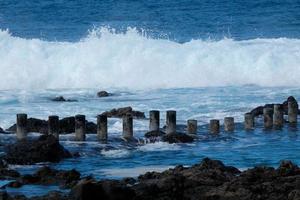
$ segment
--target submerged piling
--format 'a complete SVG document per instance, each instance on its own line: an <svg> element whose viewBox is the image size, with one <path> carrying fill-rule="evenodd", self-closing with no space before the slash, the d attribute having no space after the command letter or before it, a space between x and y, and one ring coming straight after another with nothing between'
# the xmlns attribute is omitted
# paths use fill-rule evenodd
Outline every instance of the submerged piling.
<svg viewBox="0 0 300 200"><path fill-rule="evenodd" d="M159 131L160 123L160 112L157 110L151 110L149 113L149 131Z"/></svg>
<svg viewBox="0 0 300 200"><path fill-rule="evenodd" d="M128 139L132 139L133 137L133 118L131 114L126 114L128 115L123 116L123 138Z"/></svg>
<svg viewBox="0 0 300 200"><path fill-rule="evenodd" d="M108 130L107 125L107 116L105 115L98 115L97 118L97 133L98 139L102 141L106 141L108 139L107 128Z"/></svg>
<svg viewBox="0 0 300 200"><path fill-rule="evenodd" d="M75 139L78 141L84 141L86 138L86 124L85 115L76 115L75 118Z"/></svg>
<svg viewBox="0 0 300 200"><path fill-rule="evenodd" d="M167 134L176 132L176 111L172 110L168 110L166 113L166 132Z"/></svg>
<svg viewBox="0 0 300 200"><path fill-rule="evenodd" d="M197 120L191 119L187 121L187 133L190 134L197 134Z"/></svg>
<svg viewBox="0 0 300 200"><path fill-rule="evenodd" d="M273 109L271 108L265 108L263 109L264 123L264 128L267 129L271 129L273 126Z"/></svg>
<svg viewBox="0 0 300 200"><path fill-rule="evenodd" d="M20 140L26 138L27 134L27 114L21 113L22 114L17 114L16 119L17 117L16 122L17 120L16 125L16 135L18 140Z"/></svg>
<svg viewBox="0 0 300 200"><path fill-rule="evenodd" d="M281 128L283 126L284 122L284 116L283 109L281 104L274 104L273 119L273 123L275 128Z"/></svg>
<svg viewBox="0 0 300 200"><path fill-rule="evenodd" d="M58 141L59 139L59 117L54 115L53 116L49 116L48 119L48 133L49 135L53 135Z"/></svg>
<svg viewBox="0 0 300 200"><path fill-rule="evenodd" d="M289 123L293 124L297 123L298 107L298 105L296 101L289 101L288 104L288 119Z"/></svg>
<svg viewBox="0 0 300 200"><path fill-rule="evenodd" d="M246 130L250 130L254 128L254 116L250 113L246 113L244 116L244 126Z"/></svg>
<svg viewBox="0 0 300 200"><path fill-rule="evenodd" d="M233 117L225 117L224 120L224 129L226 132L230 132L234 131L235 128L234 119Z"/></svg>
<svg viewBox="0 0 300 200"><path fill-rule="evenodd" d="M213 134L218 134L220 131L220 124L219 120L215 119L211 119L213 120L210 120L209 129L210 127L210 133Z"/></svg>

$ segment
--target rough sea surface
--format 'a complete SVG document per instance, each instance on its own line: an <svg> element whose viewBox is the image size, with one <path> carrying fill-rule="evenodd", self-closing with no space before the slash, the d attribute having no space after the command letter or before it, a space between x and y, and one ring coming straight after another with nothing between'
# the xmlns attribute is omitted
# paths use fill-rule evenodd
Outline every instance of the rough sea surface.
<svg viewBox="0 0 300 200"><path fill-rule="evenodd" d="M100 144L94 135L88 135L86 142L74 142L73 135L65 135L61 137L62 143L67 149L81 154L80 158L68 159L52 166L59 169L68 169L75 168L85 175L93 174L97 178L119 178L127 176L136 176L147 171L160 171L179 164L186 165L195 164L205 157L220 159L226 164L244 169L258 165L277 166L281 159L290 159L299 165L300 138L298 129L286 127L279 131L264 131L258 118L257 129L247 133L243 129L243 114L256 106L268 103L282 103L290 94L300 101L300 2L295 0L281 1L277 0L247 1L212 0L200 1L131 1L61 0L29 1L3 0L0 4L0 127L7 128L15 122L15 114L23 112L28 113L29 117L45 119L50 115L57 114L61 118L78 114L85 114L90 121L96 121L95 116L104 111L119 107L130 106L148 115L149 110L156 109L161 110L161 128L165 123L165 111L172 109L177 111L177 122L183 129L187 119L197 119L199 124L198 131L200 139L191 144L169 144L161 142L150 144L129 145L118 140L121 135L122 124L120 119L109 119L109 144ZM237 123L236 132L228 134L223 132L218 136L208 135L207 124L210 119L216 118L221 120L226 116L234 116ZM144 142L143 134L148 130L148 120L134 120L134 135ZM43 187L26 187L21 188L21 192L31 196L48 191ZM38 166L11 166L25 173L32 173ZM61 95L79 102L53 102L49 99ZM1 144L14 142L15 135L0 135ZM113 96L99 99L95 94L100 90L108 90ZM36 137L38 133L30 133L30 137Z"/></svg>

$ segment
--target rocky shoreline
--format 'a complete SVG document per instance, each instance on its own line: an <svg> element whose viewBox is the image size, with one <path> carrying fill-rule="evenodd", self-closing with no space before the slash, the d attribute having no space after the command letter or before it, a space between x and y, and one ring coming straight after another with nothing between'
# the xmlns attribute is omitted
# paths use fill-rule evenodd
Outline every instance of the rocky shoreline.
<svg viewBox="0 0 300 200"><path fill-rule="evenodd" d="M75 170L66 171L60 170L55 170L48 167L43 167L32 175L21 175L17 172L8 169L7 166L2 165L0 171L1 175L1 179L9 179L14 180L5 186L0 194L0 198L4 200L55 200L59 199L64 200L95 200L99 199L112 200L150 200L154 199L163 200L194 200L198 199L209 200L276 200L298 200L300 197L300 170L298 166L289 161L281 161L279 168L261 166L241 171L234 167L224 165L221 161L205 158L201 162L190 167L184 167L180 165L172 169L167 170L160 173L156 172L148 172L136 178L125 178L121 180L102 180L98 181L91 177L80 177L80 173ZM27 198L21 195L15 196L11 196L5 192L5 188L10 187L20 187L25 184L58 185L62 188L69 188L71 192L65 193L55 191L51 192L44 196Z"/></svg>

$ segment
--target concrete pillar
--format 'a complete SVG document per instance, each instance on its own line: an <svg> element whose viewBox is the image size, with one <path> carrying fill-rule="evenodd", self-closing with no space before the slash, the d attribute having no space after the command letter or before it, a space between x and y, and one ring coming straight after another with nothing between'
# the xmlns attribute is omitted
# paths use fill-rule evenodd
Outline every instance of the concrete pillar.
<svg viewBox="0 0 300 200"><path fill-rule="evenodd" d="M108 137L107 132L108 132L107 129L107 116L105 115L98 115L97 118L97 135L99 139L99 140L106 141Z"/></svg>
<svg viewBox="0 0 300 200"><path fill-rule="evenodd" d="M273 109L271 108L265 108L263 109L264 123L264 128L267 129L271 129L273 126Z"/></svg>
<svg viewBox="0 0 300 200"><path fill-rule="evenodd" d="M75 118L75 139L78 141L84 141L86 137L86 124L85 115L76 115Z"/></svg>
<svg viewBox="0 0 300 200"><path fill-rule="evenodd" d="M159 131L160 123L160 112L157 110L151 110L149 113L150 122L149 123L149 131Z"/></svg>
<svg viewBox="0 0 300 200"><path fill-rule="evenodd" d="M25 139L27 135L27 114L20 113L22 114L17 114L16 119L17 117L16 122L17 120L16 125L16 135L18 140Z"/></svg>
<svg viewBox="0 0 300 200"><path fill-rule="evenodd" d="M176 111L172 110L168 110L166 113L166 132L167 134L176 132Z"/></svg>
<svg viewBox="0 0 300 200"><path fill-rule="evenodd" d="M289 123L297 123L298 106L297 102L291 101L289 101L288 104L288 119Z"/></svg>
<svg viewBox="0 0 300 200"><path fill-rule="evenodd" d="M284 117L283 109L281 104L274 104L273 115L273 121L274 127L279 128L283 126L284 122L284 118L283 115Z"/></svg>
<svg viewBox="0 0 300 200"><path fill-rule="evenodd" d="M190 134L197 134L197 120L195 120L191 119L187 121L187 133Z"/></svg>
<svg viewBox="0 0 300 200"><path fill-rule="evenodd" d="M224 120L224 129L226 132L230 132L234 131L235 128L234 119L233 117L225 117Z"/></svg>
<svg viewBox="0 0 300 200"><path fill-rule="evenodd" d="M244 126L246 130L249 130L254 129L254 116L250 113L246 113L244 116Z"/></svg>
<svg viewBox="0 0 300 200"><path fill-rule="evenodd" d="M123 117L123 136L125 139L129 139L133 138L133 119L132 115L128 114L124 116Z"/></svg>
<svg viewBox="0 0 300 200"><path fill-rule="evenodd" d="M215 119L211 119L213 120L210 120L210 124L209 126L211 135L212 134L218 134L220 131L220 125L219 120Z"/></svg>
<svg viewBox="0 0 300 200"><path fill-rule="evenodd" d="M49 116L48 119L48 133L49 135L53 135L58 141L59 139L59 117L57 116Z"/></svg>

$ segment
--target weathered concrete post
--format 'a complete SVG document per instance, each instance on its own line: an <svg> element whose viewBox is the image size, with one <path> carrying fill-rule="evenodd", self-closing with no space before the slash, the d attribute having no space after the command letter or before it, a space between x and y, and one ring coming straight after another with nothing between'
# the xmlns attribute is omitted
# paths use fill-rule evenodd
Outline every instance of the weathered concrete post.
<svg viewBox="0 0 300 200"><path fill-rule="evenodd" d="M27 135L27 114L21 113L22 114L17 114L17 115L16 119L17 117L16 130L16 135L18 140L25 139Z"/></svg>
<svg viewBox="0 0 300 200"><path fill-rule="evenodd" d="M281 104L274 104L274 108L273 111L274 109L273 118L273 123L275 128L281 128L283 126L284 122L284 118L283 109Z"/></svg>
<svg viewBox="0 0 300 200"><path fill-rule="evenodd" d="M271 108L265 108L263 109L264 123L264 128L267 129L271 129L273 126L273 109Z"/></svg>
<svg viewBox="0 0 300 200"><path fill-rule="evenodd" d="M297 102L291 101L289 101L288 104L288 119L289 123L293 124L297 123L298 106Z"/></svg>
<svg viewBox="0 0 300 200"><path fill-rule="evenodd" d="M234 119L233 117L225 117L224 120L224 129L226 132L230 132L234 131L235 128Z"/></svg>
<svg viewBox="0 0 300 200"><path fill-rule="evenodd" d="M172 110L168 110L166 113L166 132L167 134L176 132L176 111Z"/></svg>
<svg viewBox="0 0 300 200"><path fill-rule="evenodd" d="M219 120L215 119L211 119L213 120L210 120L210 127L209 125L210 129L210 133L213 134L218 134L220 131L220 124Z"/></svg>
<svg viewBox="0 0 300 200"><path fill-rule="evenodd" d="M108 137L107 132L108 132L107 129L107 116L105 115L98 115L97 118L97 133L98 139L102 141L106 141Z"/></svg>
<svg viewBox="0 0 300 200"><path fill-rule="evenodd" d="M187 121L187 133L190 134L197 134L197 120L195 120L191 119Z"/></svg>
<svg viewBox="0 0 300 200"><path fill-rule="evenodd" d="M78 141L84 141L86 137L86 124L85 115L76 115L75 118L75 139Z"/></svg>
<svg viewBox="0 0 300 200"><path fill-rule="evenodd" d="M123 116L123 137L126 139L132 139L133 137L133 118L131 114L126 114L128 115Z"/></svg>
<svg viewBox="0 0 300 200"><path fill-rule="evenodd" d="M246 130L250 130L254 128L254 116L250 113L246 113L244 116L244 126Z"/></svg>
<svg viewBox="0 0 300 200"><path fill-rule="evenodd" d="M48 133L49 135L53 135L58 141L59 139L59 117L57 116L52 115L54 116L49 116L48 119Z"/></svg>
<svg viewBox="0 0 300 200"><path fill-rule="evenodd" d="M160 112L157 110L151 110L149 113L150 122L149 123L149 131L159 131L160 123Z"/></svg>

